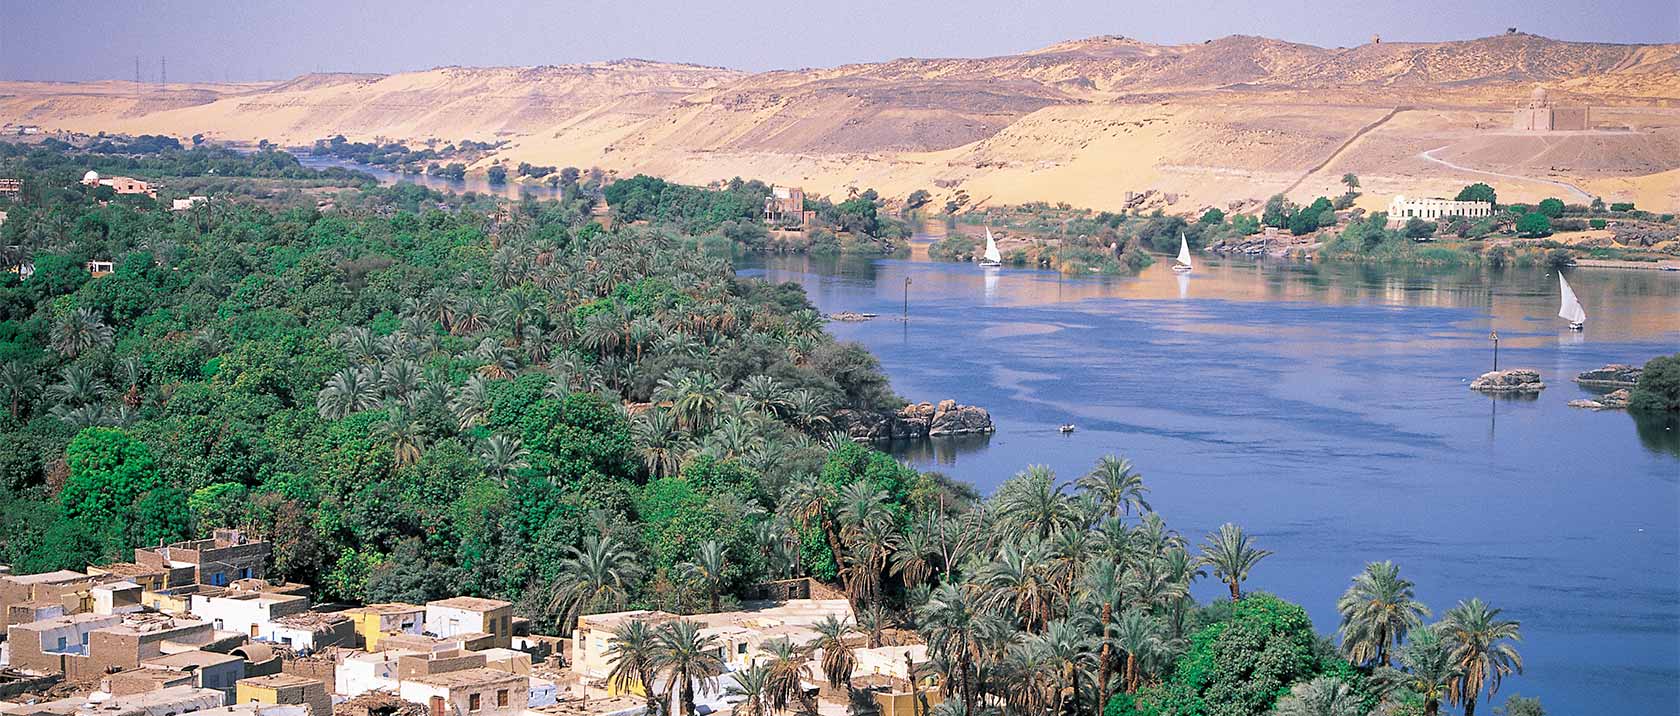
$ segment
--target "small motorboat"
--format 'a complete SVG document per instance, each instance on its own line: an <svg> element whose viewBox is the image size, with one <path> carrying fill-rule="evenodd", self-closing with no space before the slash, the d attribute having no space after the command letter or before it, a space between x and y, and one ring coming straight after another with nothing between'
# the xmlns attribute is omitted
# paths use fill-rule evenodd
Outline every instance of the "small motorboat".
<svg viewBox="0 0 1680 716"><path fill-rule="evenodd" d="M1073 424L1064 424L1059 427L1059 431L1064 434L1073 432L1077 429Z"/></svg>

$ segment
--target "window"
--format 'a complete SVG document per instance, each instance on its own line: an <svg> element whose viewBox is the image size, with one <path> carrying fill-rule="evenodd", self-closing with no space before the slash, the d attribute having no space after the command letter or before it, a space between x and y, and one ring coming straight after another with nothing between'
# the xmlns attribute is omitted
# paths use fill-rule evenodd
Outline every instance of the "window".
<svg viewBox="0 0 1680 716"><path fill-rule="evenodd" d="M481 695L476 693L469 695L469 711L474 712L480 711L482 707L481 704Z"/></svg>
<svg viewBox="0 0 1680 716"><path fill-rule="evenodd" d="M249 579L252 575L252 570L248 567L239 569L239 579Z"/></svg>
<svg viewBox="0 0 1680 716"><path fill-rule="evenodd" d="M748 647L747 643L742 642L737 645L737 654L744 655L747 653Z"/></svg>
<svg viewBox="0 0 1680 716"><path fill-rule="evenodd" d="M509 705L509 689L501 689L497 691L496 699L498 707L505 707Z"/></svg>
<svg viewBox="0 0 1680 716"><path fill-rule="evenodd" d="M67 639L64 637L57 637L57 646L56 651L62 652L67 650Z"/></svg>

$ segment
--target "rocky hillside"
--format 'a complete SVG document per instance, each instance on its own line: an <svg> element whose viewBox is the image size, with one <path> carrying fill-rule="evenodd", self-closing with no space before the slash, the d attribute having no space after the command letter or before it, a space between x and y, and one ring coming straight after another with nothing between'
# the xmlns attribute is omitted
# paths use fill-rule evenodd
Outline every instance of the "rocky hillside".
<svg viewBox="0 0 1680 716"><path fill-rule="evenodd" d="M318 74L266 86L197 87L139 100L82 85L0 84L0 118L85 131L163 132L300 144L339 132L355 140L507 140L499 161L598 166L623 173L645 171L701 182L741 175L804 185L820 193L870 185L892 195L926 187L941 196L965 190L976 199L1073 201L1106 208L1121 204L1125 192L1152 189L1182 197L1185 204L1228 204L1291 188L1306 195L1333 190L1342 171L1370 177L1368 194L1442 192L1478 174L1425 158L1423 152L1474 159L1476 167L1536 180L1510 179L1515 197L1556 191L1559 179L1618 196L1667 199L1676 182L1642 183L1641 177L1680 169L1680 156L1667 156L1680 134L1680 45L1641 46L1565 42L1523 34L1438 43L1377 43L1334 49L1239 35L1185 45L1157 45L1120 37L1095 37L999 57L916 59L758 73L636 60L535 68L444 68L391 75ZM1508 136L1509 114L1539 84L1561 103L1593 105L1595 126L1618 136ZM1641 146L1623 162L1606 147Z"/></svg>

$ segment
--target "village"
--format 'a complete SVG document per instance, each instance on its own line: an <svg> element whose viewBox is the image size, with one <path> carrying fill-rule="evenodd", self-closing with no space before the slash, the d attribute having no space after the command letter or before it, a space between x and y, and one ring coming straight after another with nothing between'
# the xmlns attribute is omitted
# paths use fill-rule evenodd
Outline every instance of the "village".
<svg viewBox="0 0 1680 716"><path fill-rule="evenodd" d="M653 626L689 619L714 641L726 671L712 688L695 684L699 713L730 713L732 674L760 662L770 641L805 648L817 640L816 624L826 619L852 620L851 604L815 580L795 579L760 585L742 610L684 616L648 610L580 615L575 632L562 636L535 634L507 601L462 595L421 604L317 604L308 586L265 579L273 546L235 530L218 530L209 538L133 550L133 560L23 576L0 571L0 622L7 638L0 645L0 713L9 716L171 716L188 713L253 716L453 716L583 715L626 716L645 712L649 699L639 686L608 678L614 667L613 631L630 620ZM870 695L882 716L922 713L940 702L936 681L924 675L914 689L908 677L927 661L926 647L917 643L869 647L857 646L852 688L834 695L819 680L820 649L802 650L812 663L803 687L822 713L842 713L853 691Z"/></svg>

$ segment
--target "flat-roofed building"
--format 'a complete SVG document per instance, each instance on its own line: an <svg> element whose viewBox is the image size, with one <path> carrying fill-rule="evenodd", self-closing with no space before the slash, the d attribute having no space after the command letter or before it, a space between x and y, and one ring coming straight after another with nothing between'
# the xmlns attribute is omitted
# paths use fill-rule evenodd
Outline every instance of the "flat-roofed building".
<svg viewBox="0 0 1680 716"><path fill-rule="evenodd" d="M589 679L605 679L615 662L609 655L610 644L614 631L624 624L633 621L643 621L651 628L679 619L677 615L662 611L642 610L633 610L580 616L573 634L571 659L572 671Z"/></svg>
<svg viewBox="0 0 1680 716"><path fill-rule="evenodd" d="M403 603L380 603L344 610L342 614L351 620L365 650L378 651L381 640L393 634L419 635L424 631L426 607Z"/></svg>
<svg viewBox="0 0 1680 716"><path fill-rule="evenodd" d="M238 530L217 529L211 538L179 542L155 548L141 548L134 551L134 561L146 565L165 567L192 567L192 582L217 586L226 586L237 580L250 579L264 579L266 572L266 564L272 552L272 546L269 542L250 539ZM172 588L182 584L169 584Z"/></svg>
<svg viewBox="0 0 1680 716"><path fill-rule="evenodd" d="M68 680L91 680L116 670L138 668L143 661L164 655L166 646L171 651L183 651L214 642L215 634L209 623L154 614L108 615L84 613L7 627L11 666L41 673L63 673Z"/></svg>
<svg viewBox="0 0 1680 716"><path fill-rule="evenodd" d="M1492 217L1494 210L1492 203L1477 201L1461 201L1438 198L1409 198L1403 195L1397 195L1392 199L1388 210L1387 219L1390 226L1402 225L1410 219L1437 220L1458 217L1473 219Z"/></svg>
<svg viewBox="0 0 1680 716"><path fill-rule="evenodd" d="M326 689L326 685L321 681L291 674L282 673L242 679L236 683L236 704L252 703L270 705L303 705L308 708L309 716L332 716L332 700Z"/></svg>
<svg viewBox="0 0 1680 716"><path fill-rule="evenodd" d="M512 604L506 601L474 597L455 597L426 603L425 631L440 637L453 637L475 632L481 632L490 636L488 647L511 647L512 625Z"/></svg>
<svg viewBox="0 0 1680 716"><path fill-rule="evenodd" d="M262 638L264 626L272 624L281 617L307 612L310 606L310 599L304 596L258 592L225 592L197 594L190 597L190 611L194 617L211 622L215 629L246 633L252 639Z"/></svg>
<svg viewBox="0 0 1680 716"><path fill-rule="evenodd" d="M422 676L402 681L398 695L405 700L426 705L429 716L516 716L526 710L529 697L527 677L489 668L476 668Z"/></svg>
<svg viewBox="0 0 1680 716"><path fill-rule="evenodd" d="M205 651L196 649L162 656L142 661L142 670L147 670L188 675L195 687L221 691L224 695L224 704L233 704L237 682L245 677L245 660L239 656Z"/></svg>
<svg viewBox="0 0 1680 716"><path fill-rule="evenodd" d="M0 629L18 622L11 618L11 605L29 603L36 605L61 604L68 613L92 610L91 596L84 594L87 588L105 581L116 581L109 577L95 576L72 570L60 570L51 572L22 575L0 575Z"/></svg>

